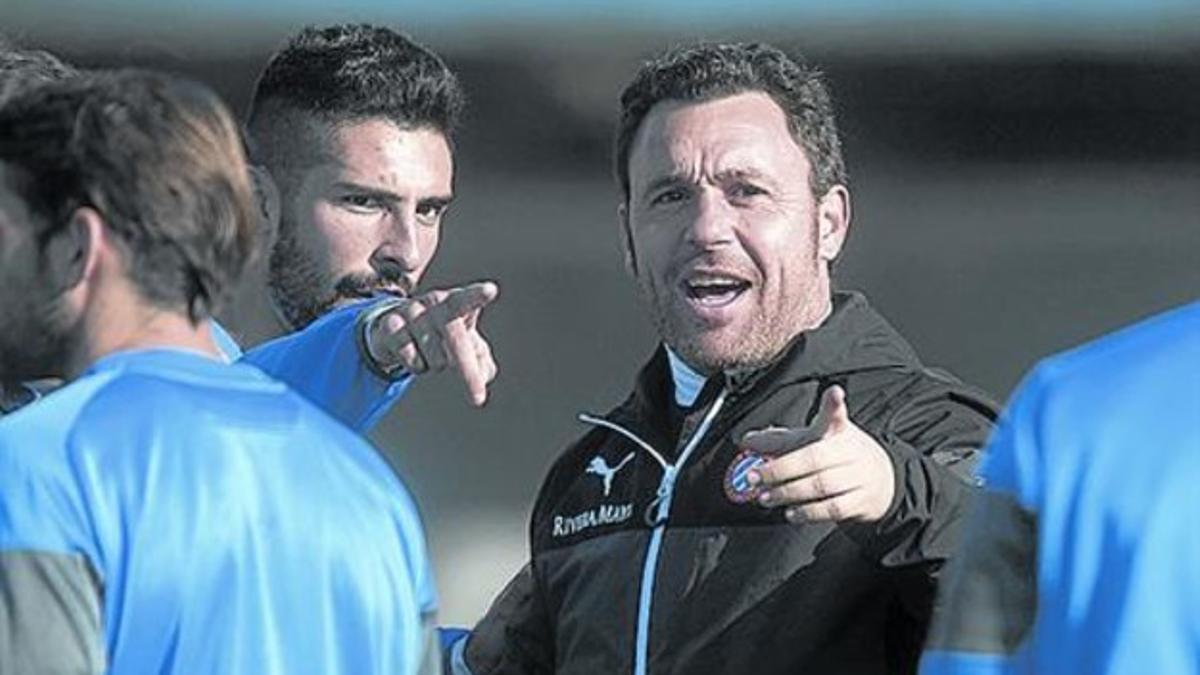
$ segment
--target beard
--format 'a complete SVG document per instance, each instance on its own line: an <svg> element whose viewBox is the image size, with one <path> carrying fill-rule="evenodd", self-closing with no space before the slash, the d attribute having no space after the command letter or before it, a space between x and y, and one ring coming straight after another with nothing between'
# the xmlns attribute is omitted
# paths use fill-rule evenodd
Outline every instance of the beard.
<svg viewBox="0 0 1200 675"><path fill-rule="evenodd" d="M413 290L407 279L400 275L369 273L349 273L333 280L330 273L294 236L294 228L281 225L279 235L269 258L268 287L273 301L288 325L294 330L300 330L343 303L371 297L380 293L408 295Z"/></svg>
<svg viewBox="0 0 1200 675"><path fill-rule="evenodd" d="M742 308L742 316L718 328L709 327L689 312L673 282L679 276L674 272L668 274L665 287L645 272L638 274L638 287L660 338L682 359L698 371L709 375L722 372L741 372L757 370L775 361L802 332L813 329L823 321L828 310L830 290L827 281L827 272L823 273L814 246L797 283L780 287L778 282L769 290L761 279L738 302L755 304ZM736 270L737 263L727 262L725 266Z"/></svg>
<svg viewBox="0 0 1200 675"><path fill-rule="evenodd" d="M672 307L673 300L660 294L649 284L641 281L642 295L650 310L651 317L660 338L683 360L698 371L708 375L723 372L739 372L756 370L773 362L792 341L800 331L789 316L773 315L759 306L750 317L740 319L736 325L728 325L716 330L706 328Z"/></svg>
<svg viewBox="0 0 1200 675"><path fill-rule="evenodd" d="M60 378L65 376L69 358L75 348L77 332L66 316L61 296L54 294L48 284L34 283L31 287L11 289L9 297L0 302L0 386L12 391L27 381L49 378Z"/></svg>

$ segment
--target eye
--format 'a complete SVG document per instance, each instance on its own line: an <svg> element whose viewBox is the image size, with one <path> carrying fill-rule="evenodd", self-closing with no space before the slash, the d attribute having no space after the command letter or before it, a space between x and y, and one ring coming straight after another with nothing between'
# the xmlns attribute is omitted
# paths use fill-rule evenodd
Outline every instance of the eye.
<svg viewBox="0 0 1200 675"><path fill-rule="evenodd" d="M768 194L767 190L759 186L749 182L743 181L738 181L729 187L728 194L732 199L747 199Z"/></svg>
<svg viewBox="0 0 1200 675"><path fill-rule="evenodd" d="M358 213L375 213L387 208L387 205L381 200L374 196L366 194L348 194L340 197L337 200L338 205L350 211Z"/></svg>
<svg viewBox="0 0 1200 675"><path fill-rule="evenodd" d="M426 201L418 203L416 210L417 217L424 222L432 224L437 223L443 216L449 205L446 201Z"/></svg>
<svg viewBox="0 0 1200 675"><path fill-rule="evenodd" d="M653 206L660 206L678 203L687 199L688 195L688 191L682 187L673 187L661 191L657 193L651 198L650 203Z"/></svg>

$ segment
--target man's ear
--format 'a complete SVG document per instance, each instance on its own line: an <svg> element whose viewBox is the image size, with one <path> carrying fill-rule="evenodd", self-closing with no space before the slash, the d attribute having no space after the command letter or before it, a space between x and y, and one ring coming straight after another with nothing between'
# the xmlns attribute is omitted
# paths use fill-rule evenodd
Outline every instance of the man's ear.
<svg viewBox="0 0 1200 675"><path fill-rule="evenodd" d="M849 190L844 185L838 184L830 188L820 199L817 206L818 242L818 252L820 259L830 263L837 258L846 240L852 216Z"/></svg>
<svg viewBox="0 0 1200 675"><path fill-rule="evenodd" d="M631 229L629 219L628 202L622 202L618 205L617 212L621 243L624 256L625 268L632 276L637 277L638 270L636 254L634 247Z"/></svg>
<svg viewBox="0 0 1200 675"><path fill-rule="evenodd" d="M254 190L258 208L259 220L258 238L259 246L255 249L259 254L263 254L273 246L278 229L281 215L281 198L279 189L271 174L264 166L256 164L250 164L248 168Z"/></svg>
<svg viewBox="0 0 1200 675"><path fill-rule="evenodd" d="M71 215L66 226L51 236L44 246L42 255L49 277L55 285L57 293L64 293L74 290L94 275L101 248L107 245L103 218L94 208L84 206L76 209Z"/></svg>

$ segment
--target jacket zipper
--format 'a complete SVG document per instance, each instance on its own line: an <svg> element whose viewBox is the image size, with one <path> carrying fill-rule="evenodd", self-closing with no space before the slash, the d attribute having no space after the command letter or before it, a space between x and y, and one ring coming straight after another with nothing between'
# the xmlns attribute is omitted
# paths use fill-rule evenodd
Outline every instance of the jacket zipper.
<svg viewBox="0 0 1200 675"><path fill-rule="evenodd" d="M613 430L629 438L652 455L664 469L656 495L646 511L646 519L653 529L646 551L640 584L633 675L647 675L650 619L654 582L656 577L659 555L673 497L674 485L680 470L701 441L724 404L728 390L722 389L698 427L689 439L675 464L669 463L647 443L628 430L606 420L586 415L578 416L582 421L600 425Z"/></svg>

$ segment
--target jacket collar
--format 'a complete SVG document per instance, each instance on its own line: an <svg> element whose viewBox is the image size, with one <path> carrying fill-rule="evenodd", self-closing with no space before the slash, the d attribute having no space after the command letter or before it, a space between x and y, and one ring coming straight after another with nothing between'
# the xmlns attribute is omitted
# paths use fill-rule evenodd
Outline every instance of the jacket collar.
<svg viewBox="0 0 1200 675"><path fill-rule="evenodd" d="M870 306L864 295L857 292L836 292L833 297L831 313L823 323L815 329L800 333L776 361L756 371L737 375L732 378L736 389L752 387L761 382L775 387L807 380L832 378L853 372L891 368L920 368L919 361L914 350L885 319Z"/></svg>

